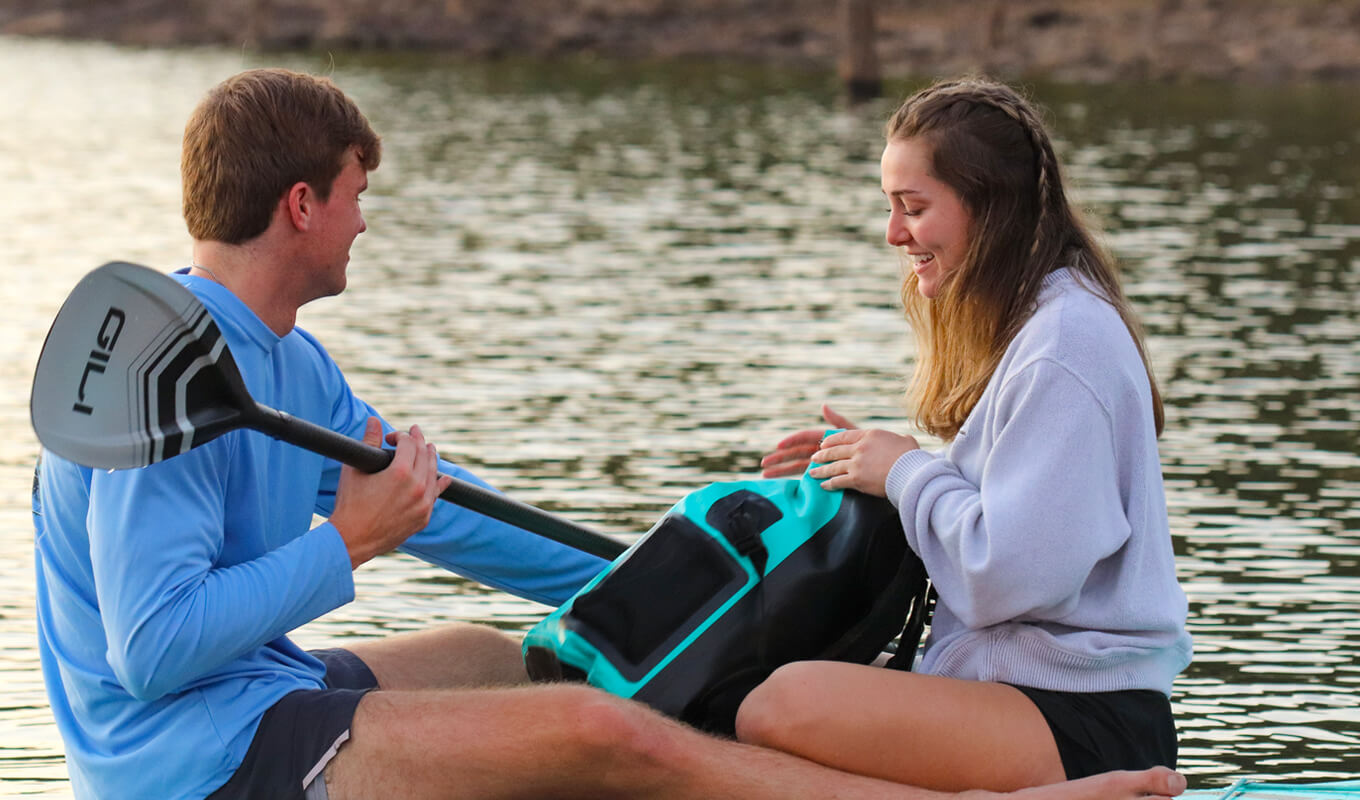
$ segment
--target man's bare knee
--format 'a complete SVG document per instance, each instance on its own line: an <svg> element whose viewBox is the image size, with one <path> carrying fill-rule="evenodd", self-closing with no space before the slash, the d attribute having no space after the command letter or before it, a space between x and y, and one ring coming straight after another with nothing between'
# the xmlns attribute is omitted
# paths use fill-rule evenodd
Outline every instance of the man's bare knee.
<svg viewBox="0 0 1360 800"><path fill-rule="evenodd" d="M561 686L546 700L559 709L562 718L566 720L568 737L583 749L606 756L627 748L634 735L641 732L637 711L621 700L596 689L582 686Z"/></svg>
<svg viewBox="0 0 1360 800"><path fill-rule="evenodd" d="M591 687L563 687L547 702L560 703L561 718L567 720L564 734L572 753L583 763L598 765L602 769L626 779L622 784L635 786L647 782L649 773L665 780L666 764L675 760L687 731L659 714L637 703L612 696Z"/></svg>
<svg viewBox="0 0 1360 800"><path fill-rule="evenodd" d="M370 693L360 703L352 725L353 736L327 770L338 800L384 796L419 798L447 797L449 788L457 785L464 796L588 797L592 800L646 796L637 787L662 786L670 777L659 760L658 731L669 723L641 706L583 685L559 685L475 690L381 691ZM503 791L508 784L515 788L510 795Z"/></svg>

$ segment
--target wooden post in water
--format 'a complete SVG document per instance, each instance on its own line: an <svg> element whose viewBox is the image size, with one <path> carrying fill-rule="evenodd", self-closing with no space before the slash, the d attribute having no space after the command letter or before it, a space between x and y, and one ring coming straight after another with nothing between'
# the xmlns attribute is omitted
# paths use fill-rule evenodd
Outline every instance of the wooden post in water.
<svg viewBox="0 0 1360 800"><path fill-rule="evenodd" d="M848 96L852 103L879 97L882 92L882 80L876 50L876 30L874 12L874 0L840 0L840 12L842 32L842 48L839 63L839 73Z"/></svg>
<svg viewBox="0 0 1360 800"><path fill-rule="evenodd" d="M264 48L268 42L268 31L270 11L270 0L248 0L246 12L245 28L246 46L258 48Z"/></svg>

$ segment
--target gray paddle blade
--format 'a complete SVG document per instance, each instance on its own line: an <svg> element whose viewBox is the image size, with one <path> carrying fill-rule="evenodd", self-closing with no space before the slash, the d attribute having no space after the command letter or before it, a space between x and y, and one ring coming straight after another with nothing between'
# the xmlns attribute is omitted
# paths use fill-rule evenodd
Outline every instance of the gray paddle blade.
<svg viewBox="0 0 1360 800"><path fill-rule="evenodd" d="M109 469L143 466L172 457L241 425L241 410L253 406L238 370L212 317L194 295L167 275L130 263L112 262L93 271L78 283L59 311L46 340L35 372L30 407L32 424L41 443L57 455L86 466Z"/></svg>

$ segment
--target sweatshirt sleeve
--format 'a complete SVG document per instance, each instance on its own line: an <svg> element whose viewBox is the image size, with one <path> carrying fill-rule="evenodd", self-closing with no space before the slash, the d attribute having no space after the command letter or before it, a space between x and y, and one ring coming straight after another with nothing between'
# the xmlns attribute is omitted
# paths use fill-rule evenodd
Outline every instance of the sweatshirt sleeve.
<svg viewBox="0 0 1360 800"><path fill-rule="evenodd" d="M600 558L442 500L436 502L429 526L409 538L399 550L488 586L546 605L559 606L609 564ZM349 391L347 384L340 400L333 409L332 428L357 438L361 436L368 416L379 416L375 410ZM325 517L333 512L341 466L328 460L321 482L316 511ZM440 471L486 488L493 488L468 470L441 458ZM384 433L394 429L384 420Z"/></svg>
<svg viewBox="0 0 1360 800"><path fill-rule="evenodd" d="M1115 445L1111 419L1091 388L1061 364L1040 358L1008 378L1000 387L994 420L969 420L975 436L989 429L994 438L981 469L979 486L969 481L949 459L913 451L897 461L888 479L889 497L897 505L910 546L922 559L942 599L968 627L979 628L1039 613L1046 619L1057 619L1076 606L1080 591L1096 564L1119 549L1131 534L1118 490Z"/></svg>
<svg viewBox="0 0 1360 800"><path fill-rule="evenodd" d="M125 689L136 698L150 700L183 689L214 669L353 599L348 556L332 526L323 525L258 558L229 566L217 566L224 539L224 496L230 435L171 460L140 469L92 472L88 526L95 587L108 643L108 661Z"/></svg>

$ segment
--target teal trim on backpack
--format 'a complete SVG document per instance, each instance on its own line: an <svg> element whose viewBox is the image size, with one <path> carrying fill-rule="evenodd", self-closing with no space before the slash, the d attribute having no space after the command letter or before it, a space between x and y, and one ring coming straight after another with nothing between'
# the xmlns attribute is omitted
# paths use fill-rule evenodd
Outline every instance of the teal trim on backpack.
<svg viewBox="0 0 1360 800"><path fill-rule="evenodd" d="M822 490L814 479L805 477L800 480L763 480L713 484L690 494L677 503L656 526L572 598L534 627L522 642L525 653L535 646L550 648L564 662L581 668L588 683L622 697L631 698L723 616L758 584L765 573L773 570L835 516L845 494ZM577 599L590 592L626 564L634 553L652 536L666 529L667 521L677 516L685 518L707 533L745 574L745 580L727 599L641 678L630 679L623 676L617 666L601 656L599 649L563 621L572 613ZM782 518L759 535L768 554L765 570L759 571L750 556L739 553L733 544L705 519L714 503L739 491L750 491L771 501L782 513Z"/></svg>

